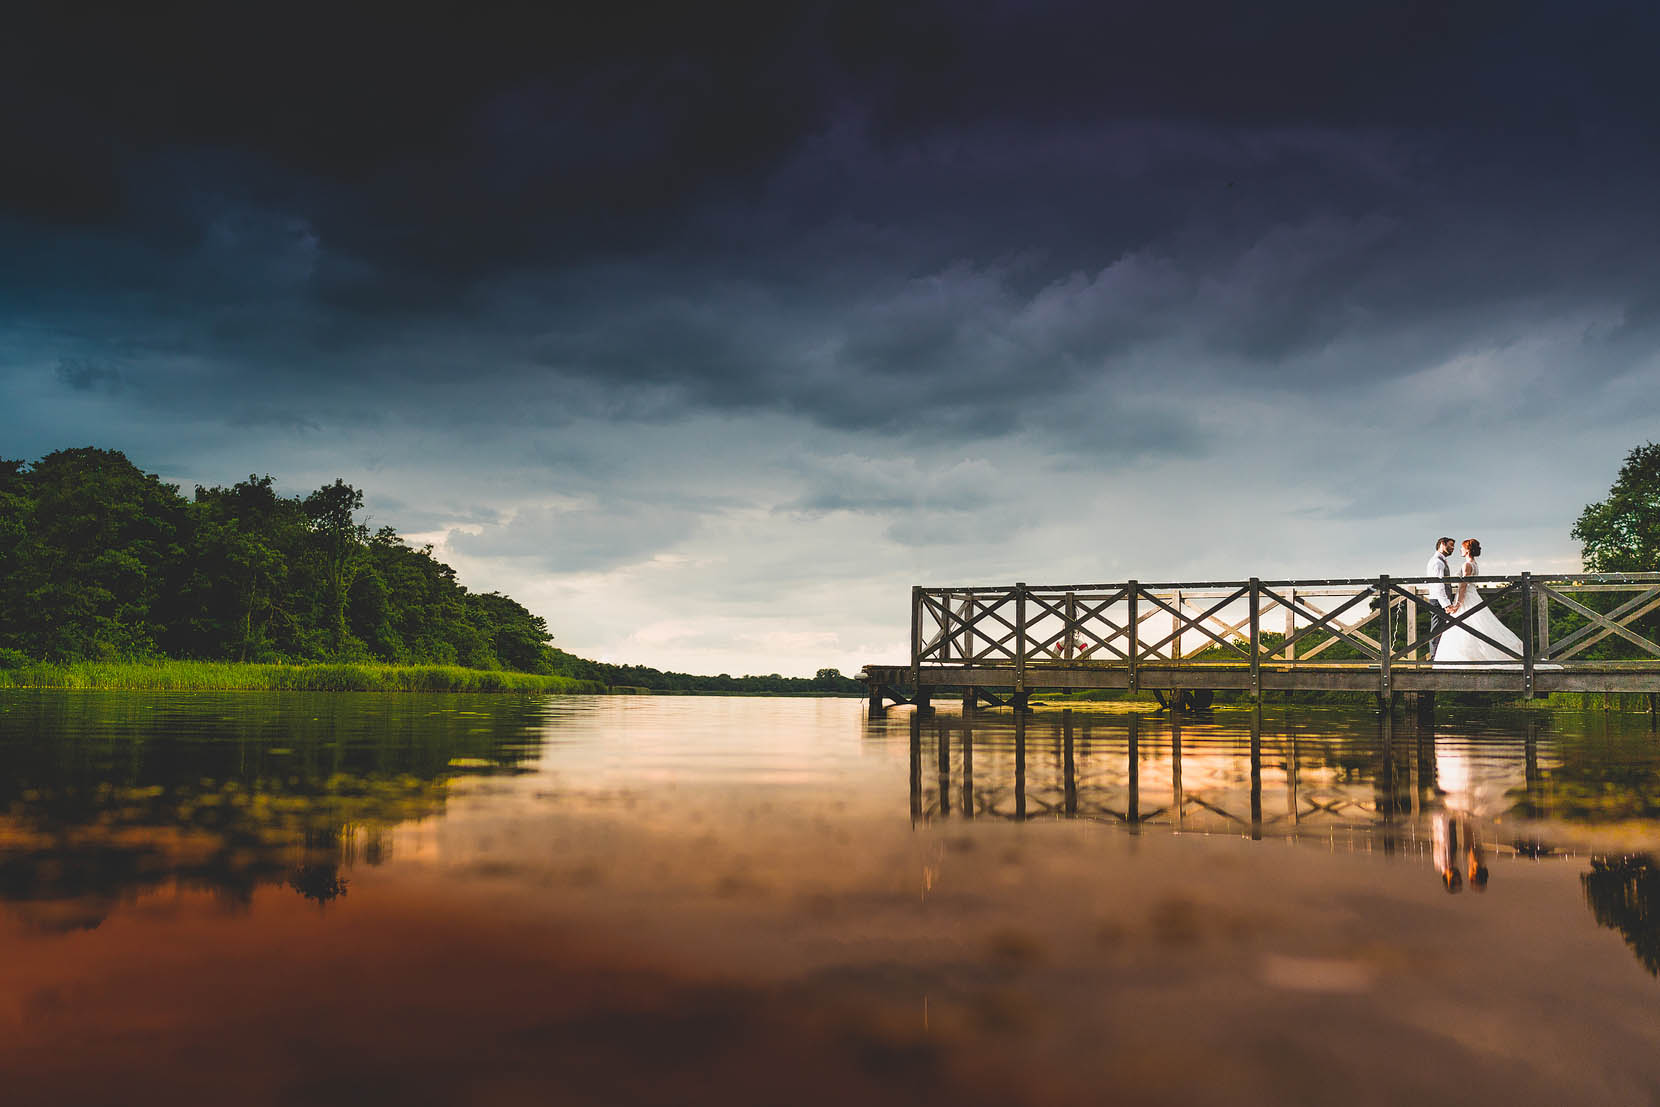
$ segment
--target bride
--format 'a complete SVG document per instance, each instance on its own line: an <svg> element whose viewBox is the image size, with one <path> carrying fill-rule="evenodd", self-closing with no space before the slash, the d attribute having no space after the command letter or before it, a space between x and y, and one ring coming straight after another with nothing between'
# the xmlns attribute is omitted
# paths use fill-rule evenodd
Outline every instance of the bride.
<svg viewBox="0 0 1660 1107"><path fill-rule="evenodd" d="M1504 625L1489 606L1474 612L1462 625L1455 625L1443 633L1433 657L1434 664L1451 662L1501 664L1519 664L1523 648L1521 640ZM1478 588L1466 579L1458 584L1455 599L1455 612L1462 612L1482 604L1482 597ZM1466 578L1479 575L1478 562L1482 547L1477 539L1470 538L1460 543L1465 556L1461 575ZM1468 631L1466 626L1515 652L1507 654Z"/></svg>

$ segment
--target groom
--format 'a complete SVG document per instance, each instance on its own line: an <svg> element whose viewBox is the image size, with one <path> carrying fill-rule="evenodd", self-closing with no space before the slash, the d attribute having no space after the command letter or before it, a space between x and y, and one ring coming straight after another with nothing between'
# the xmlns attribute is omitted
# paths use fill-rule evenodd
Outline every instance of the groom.
<svg viewBox="0 0 1660 1107"><path fill-rule="evenodd" d="M1439 635L1447 628L1449 621L1448 616L1456 614L1458 606L1454 600L1447 583L1451 575L1448 560L1455 548L1454 540L1449 537L1442 537L1437 540L1434 552L1426 565L1425 576L1439 578L1430 585L1428 598L1431 602L1431 622L1430 629L1432 640L1431 661L1439 648L1440 640Z"/></svg>

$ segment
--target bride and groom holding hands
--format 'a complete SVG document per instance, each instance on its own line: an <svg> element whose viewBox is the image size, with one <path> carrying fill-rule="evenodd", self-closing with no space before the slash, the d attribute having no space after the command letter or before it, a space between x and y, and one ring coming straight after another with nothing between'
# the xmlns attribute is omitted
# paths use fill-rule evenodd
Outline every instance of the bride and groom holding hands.
<svg viewBox="0 0 1660 1107"><path fill-rule="evenodd" d="M1483 602L1479 590L1465 578L1479 576L1478 559L1481 553L1480 542L1472 537L1456 545L1451 537L1440 537L1426 566L1425 576L1434 578L1427 589L1431 612L1431 633L1434 638L1432 661L1438 664L1453 662L1515 663L1523 652L1522 641L1502 623L1490 607L1480 606ZM1453 572L1452 561L1456 550L1462 550L1462 562L1457 573ZM1508 654L1481 638L1479 634L1515 652ZM1451 618L1462 612L1470 612L1461 623L1454 625Z"/></svg>

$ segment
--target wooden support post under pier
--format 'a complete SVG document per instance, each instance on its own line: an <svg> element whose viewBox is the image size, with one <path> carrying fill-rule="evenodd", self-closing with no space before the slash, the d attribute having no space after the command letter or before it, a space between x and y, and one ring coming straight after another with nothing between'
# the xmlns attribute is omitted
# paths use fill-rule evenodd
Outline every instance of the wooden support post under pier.
<svg viewBox="0 0 1660 1107"><path fill-rule="evenodd" d="M1062 718L1063 742L1064 811L1069 817L1077 814L1076 770L1072 713L1071 709L1064 709Z"/></svg>
<svg viewBox="0 0 1660 1107"><path fill-rule="evenodd" d="M1251 713L1250 748L1250 811L1251 817L1250 838L1256 842L1262 839L1262 813L1261 744L1262 712L1259 704Z"/></svg>
<svg viewBox="0 0 1660 1107"><path fill-rule="evenodd" d="M1026 718L1024 710L1016 708L1015 717L1015 765L1014 770L1015 816L1016 821L1024 821L1026 814L1025 778L1026 774Z"/></svg>
<svg viewBox="0 0 1660 1107"><path fill-rule="evenodd" d="M942 818L949 815L951 809L950 766L950 748L948 731L940 726L937 730L937 760L939 807Z"/></svg>
<svg viewBox="0 0 1660 1107"><path fill-rule="evenodd" d="M910 809L913 823L920 818L922 811L921 760L921 742L920 717L913 714L910 719L909 735L910 783Z"/></svg>
<svg viewBox="0 0 1660 1107"><path fill-rule="evenodd" d="M1126 821L1131 827L1135 827L1140 823L1139 804L1139 726L1142 717L1138 714L1132 714L1128 721L1127 750Z"/></svg>

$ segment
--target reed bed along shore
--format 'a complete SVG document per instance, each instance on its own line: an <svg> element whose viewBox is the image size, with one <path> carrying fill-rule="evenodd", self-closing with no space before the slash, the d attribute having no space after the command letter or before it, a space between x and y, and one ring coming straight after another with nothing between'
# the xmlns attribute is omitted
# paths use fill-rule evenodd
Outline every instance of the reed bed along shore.
<svg viewBox="0 0 1660 1107"><path fill-rule="evenodd" d="M67 663L33 662L0 669L0 688L54 688L88 690L186 691L295 691L601 693L608 691L600 682L558 676L444 665L400 665L369 663L270 664L209 661L162 660L158 661L75 662Z"/></svg>

